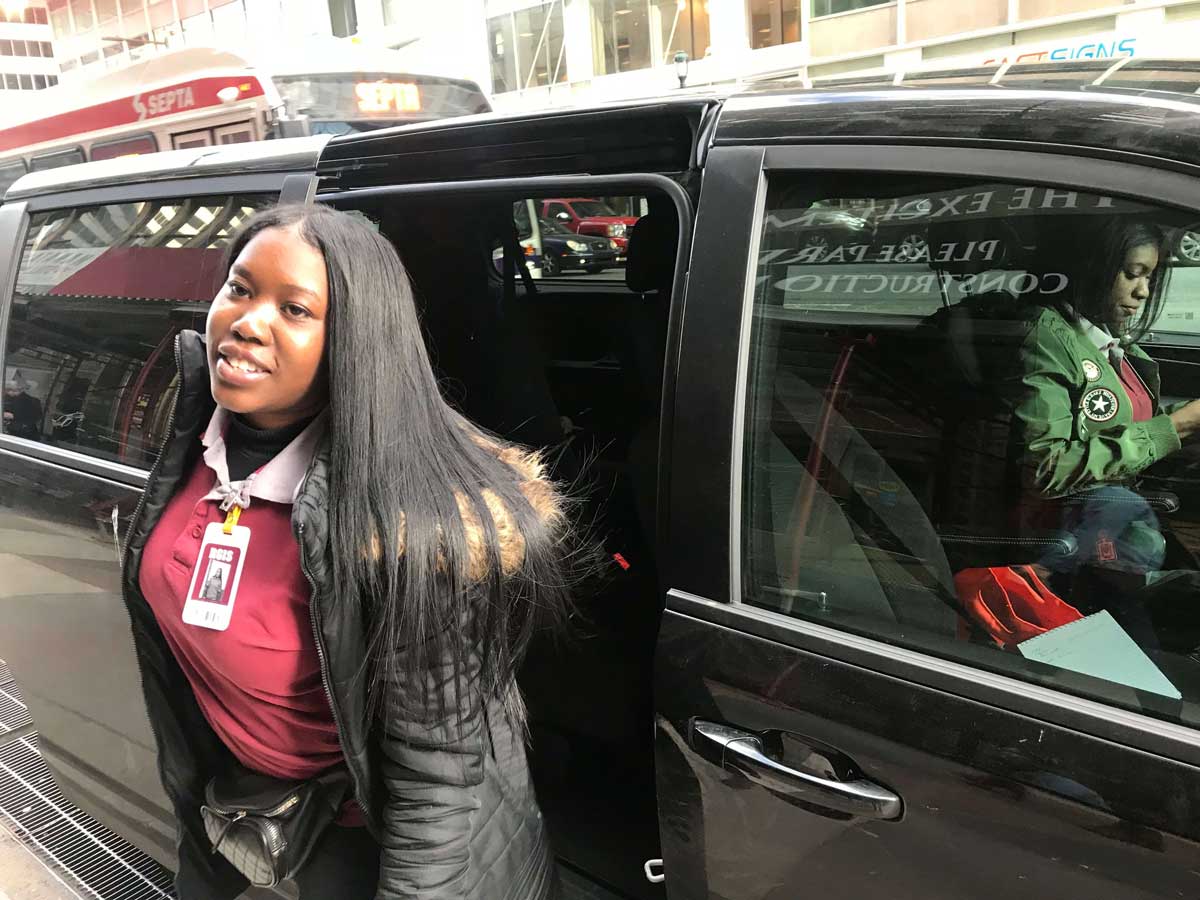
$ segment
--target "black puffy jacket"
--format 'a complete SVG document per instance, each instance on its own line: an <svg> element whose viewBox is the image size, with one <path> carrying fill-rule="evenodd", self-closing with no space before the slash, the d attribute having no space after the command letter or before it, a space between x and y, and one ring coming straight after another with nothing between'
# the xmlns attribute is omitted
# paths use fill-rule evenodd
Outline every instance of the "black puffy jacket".
<svg viewBox="0 0 1200 900"><path fill-rule="evenodd" d="M509 726L498 700L483 701L474 689L439 721L410 726L389 716L388 725L368 725L364 678L355 677L366 654L366 629L359 602L338 602L332 591L325 500L328 488L328 445L317 451L293 508L292 520L304 570L312 584L311 617L324 679L356 797L382 850L378 898L382 900L544 900L556 891L553 864L529 774L522 740ZM145 701L158 746L160 775L177 817L179 864L175 883L180 900L221 900L238 896L247 883L221 856L211 853L199 814L205 782L232 758L205 719L138 586L138 573L145 542L177 488L201 455L200 437L213 411L204 343L198 334L188 331L176 338L176 358L181 378L168 436L131 526L124 554L123 589L142 675ZM448 681L434 660L431 682L440 685ZM534 469L523 474L536 481L541 475Z"/></svg>

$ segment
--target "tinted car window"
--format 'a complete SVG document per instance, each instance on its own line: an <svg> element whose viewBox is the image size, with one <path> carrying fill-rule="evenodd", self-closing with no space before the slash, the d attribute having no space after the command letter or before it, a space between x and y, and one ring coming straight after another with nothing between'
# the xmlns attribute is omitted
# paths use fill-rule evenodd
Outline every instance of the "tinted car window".
<svg viewBox="0 0 1200 900"><path fill-rule="evenodd" d="M81 163L85 161L83 150L78 148L68 150L58 151L31 158L29 166L31 171L42 171Z"/></svg>
<svg viewBox="0 0 1200 900"><path fill-rule="evenodd" d="M742 499L742 600L751 604L1100 699L1167 719L1194 723L1200 694L1200 572L1200 451L1179 441L1166 409L1200 393L1194 351L1145 343L1138 332L1191 310L1200 295L1200 272L1181 263L1178 248L1195 218L1127 199L1037 186L916 178L780 175L770 185L758 257L749 342Z"/></svg>
<svg viewBox="0 0 1200 900"><path fill-rule="evenodd" d="M163 436L175 386L174 336L183 328L203 330L207 305L217 290L223 249L238 224L256 208L270 203L272 195L186 198L57 210L33 214L19 266L4 359L3 427L6 434L61 446L130 465L148 467Z"/></svg>

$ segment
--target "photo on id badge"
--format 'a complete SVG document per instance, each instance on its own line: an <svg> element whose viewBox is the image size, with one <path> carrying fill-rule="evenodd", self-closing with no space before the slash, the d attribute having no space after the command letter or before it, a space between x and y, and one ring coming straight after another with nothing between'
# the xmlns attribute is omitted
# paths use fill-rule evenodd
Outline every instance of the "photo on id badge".
<svg viewBox="0 0 1200 900"><path fill-rule="evenodd" d="M243 559L248 541L248 528L235 526L231 535L224 534L221 524L211 524L206 531L194 568L183 612L183 621L188 624L220 630L227 629L233 612Z"/></svg>

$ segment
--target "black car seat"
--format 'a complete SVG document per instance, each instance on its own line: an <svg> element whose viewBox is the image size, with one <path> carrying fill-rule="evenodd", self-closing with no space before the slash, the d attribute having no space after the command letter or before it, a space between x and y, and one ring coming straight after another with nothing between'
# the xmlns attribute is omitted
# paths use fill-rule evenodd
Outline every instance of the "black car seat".
<svg viewBox="0 0 1200 900"><path fill-rule="evenodd" d="M922 322L917 332L929 363L925 388L939 407L943 422L941 459L946 463L937 477L932 512L948 556L955 569L992 565L1014 565L1035 562L1051 551L1071 555L1079 548L1070 534L1024 528L1017 505L1020 494L1019 449L1010 412L999 390L1002 379L1011 378L1026 334L1032 300L1002 289L967 294L960 301L950 302L949 285L988 284L988 272L1012 274L1024 270L1026 237L1008 222L985 221L930 224L929 247L990 243L991 252L957 259L930 262L943 284L946 306Z"/></svg>

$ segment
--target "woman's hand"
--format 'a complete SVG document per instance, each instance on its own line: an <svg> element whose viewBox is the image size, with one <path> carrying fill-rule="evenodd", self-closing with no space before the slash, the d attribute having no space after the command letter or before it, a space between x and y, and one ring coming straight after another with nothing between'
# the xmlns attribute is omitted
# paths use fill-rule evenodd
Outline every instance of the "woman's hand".
<svg viewBox="0 0 1200 900"><path fill-rule="evenodd" d="M1189 437L1200 430L1200 399L1197 399L1170 413L1171 420L1181 440Z"/></svg>

